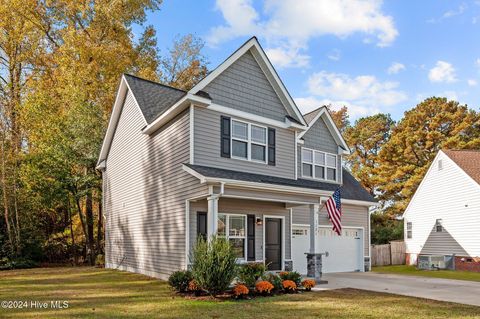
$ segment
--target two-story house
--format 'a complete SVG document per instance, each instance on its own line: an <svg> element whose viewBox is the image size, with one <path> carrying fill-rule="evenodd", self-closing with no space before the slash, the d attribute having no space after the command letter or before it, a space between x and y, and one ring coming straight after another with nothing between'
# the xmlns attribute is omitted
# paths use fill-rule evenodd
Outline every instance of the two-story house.
<svg viewBox="0 0 480 319"><path fill-rule="evenodd" d="M375 204L374 200L342 166L342 155L349 153L347 145L324 107L302 116L256 38L252 38L236 51L188 92L128 75L122 77L97 167L102 171L106 237L106 267L123 269L165 279L173 271L188 267L190 252L198 237L217 234L228 239L236 249L239 262L265 261L271 270L295 269L306 274L306 252L330 252L324 263L324 272L365 270L369 268L369 207ZM343 234L339 237L333 233L322 203L342 185Z"/></svg>

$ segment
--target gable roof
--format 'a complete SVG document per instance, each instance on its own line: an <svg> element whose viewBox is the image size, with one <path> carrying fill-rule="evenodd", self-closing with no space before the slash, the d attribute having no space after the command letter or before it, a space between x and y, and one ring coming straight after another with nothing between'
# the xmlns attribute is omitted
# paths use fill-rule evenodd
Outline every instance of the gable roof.
<svg viewBox="0 0 480 319"><path fill-rule="evenodd" d="M188 93L188 92L155 82L144 79L128 74L124 74L125 79L140 108L147 123L151 123L177 101Z"/></svg>
<svg viewBox="0 0 480 319"><path fill-rule="evenodd" d="M302 125L307 125L300 111L268 58L256 37L252 37L233 53L223 62L219 65L189 91L190 94L195 94L203 89L224 71L247 52L250 51L267 78L289 114L293 118Z"/></svg>
<svg viewBox="0 0 480 319"><path fill-rule="evenodd" d="M480 150L443 150L444 153L451 159L468 175L476 182L480 185Z"/></svg>
<svg viewBox="0 0 480 319"><path fill-rule="evenodd" d="M278 177L267 175L250 173L211 167L188 164L182 164L186 167L194 171L203 178L212 178L224 180L241 181L253 183L277 185L298 188L299 193L303 189L307 189L330 192L334 192L339 186L338 184L304 179L291 179ZM346 169L343 169L343 182L341 190L342 198L347 199L375 203L377 202L360 184Z"/></svg>
<svg viewBox="0 0 480 319"><path fill-rule="evenodd" d="M304 117L308 123L308 127L306 131L300 133L298 137L302 138L308 131L318 120L318 119L323 118L327 127L338 145L342 147L346 153L350 154L350 150L347 144L342 135L338 129L326 106L322 106L315 110L304 115Z"/></svg>

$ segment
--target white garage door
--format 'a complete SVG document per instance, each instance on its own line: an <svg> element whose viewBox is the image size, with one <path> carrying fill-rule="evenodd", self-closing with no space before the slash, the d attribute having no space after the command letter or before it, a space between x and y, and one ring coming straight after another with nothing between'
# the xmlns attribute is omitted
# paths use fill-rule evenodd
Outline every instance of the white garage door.
<svg viewBox="0 0 480 319"><path fill-rule="evenodd" d="M347 228L342 230L342 236L337 235L328 227L319 227L316 238L317 252L328 252L329 256L323 258L323 264L322 269L323 273L360 271L363 270L363 233L362 229ZM294 226L292 229L292 256L294 269L302 274L306 274L307 265L305 253L309 251L309 227Z"/></svg>

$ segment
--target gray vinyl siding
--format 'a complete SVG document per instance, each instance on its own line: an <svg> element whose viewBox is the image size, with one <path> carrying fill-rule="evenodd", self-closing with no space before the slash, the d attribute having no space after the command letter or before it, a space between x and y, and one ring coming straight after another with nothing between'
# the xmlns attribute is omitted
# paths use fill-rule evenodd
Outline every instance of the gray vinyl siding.
<svg viewBox="0 0 480 319"><path fill-rule="evenodd" d="M144 123L140 112L134 101L132 94L128 92L106 163L105 179L106 251L106 262L107 266L145 274L165 279L172 272L181 268L186 264L185 255L186 220L185 211L185 199L207 192L206 186L201 186L196 178L183 171L181 164L189 161L189 112L184 112L151 136L146 135L141 132Z"/></svg>
<svg viewBox="0 0 480 319"><path fill-rule="evenodd" d="M285 218L284 232L285 254L285 260L291 260L291 233L290 210L285 208L285 203L279 203L240 199L224 198L219 198L219 204L218 213L245 214L255 214L256 218L263 218L264 215L281 216ZM190 248L192 248L196 241L197 235L197 212L207 212L207 200L200 200L202 201L193 202L190 207ZM263 225L256 225L255 234L255 248L256 260L260 261L263 260Z"/></svg>
<svg viewBox="0 0 480 319"><path fill-rule="evenodd" d="M248 51L224 71L202 90L208 92L212 99L213 103L280 121L285 122L285 117L288 113L262 70L251 53Z"/></svg>
<svg viewBox="0 0 480 319"><path fill-rule="evenodd" d="M298 161L297 167L298 171L298 176L302 179L302 170L301 148L303 147L316 150L330 153L337 155L337 172L337 177L338 183L342 183L342 159L341 155L338 155L338 145L330 132L323 119L320 117L306 133L303 137L304 143L303 145L298 145L297 153Z"/></svg>
<svg viewBox="0 0 480 319"><path fill-rule="evenodd" d="M448 255L455 254L459 256L470 256L465 250L452 236L444 227L442 232L436 232L436 228L434 226L433 228L421 250L420 254L441 255Z"/></svg>
<svg viewBox="0 0 480 319"><path fill-rule="evenodd" d="M370 232L369 225L368 208L364 206L346 205L342 203L342 225L347 226L364 227L364 252L365 256L369 256L369 236ZM308 205L301 205L303 206L294 207L292 219L293 219L293 224L303 224L307 225L310 224L310 211ZM320 212L318 221L319 225L331 225L331 222L328 220L326 208L324 206Z"/></svg>
<svg viewBox="0 0 480 319"><path fill-rule="evenodd" d="M221 113L207 109L195 107L194 112L194 164L254 173L263 174L287 178L295 178L295 158L294 154L295 142L295 135L293 131L281 128L276 128L276 165L272 166L262 163L254 162L238 159L220 157L220 121ZM234 118L255 124L266 126L264 124L254 122L240 118Z"/></svg>

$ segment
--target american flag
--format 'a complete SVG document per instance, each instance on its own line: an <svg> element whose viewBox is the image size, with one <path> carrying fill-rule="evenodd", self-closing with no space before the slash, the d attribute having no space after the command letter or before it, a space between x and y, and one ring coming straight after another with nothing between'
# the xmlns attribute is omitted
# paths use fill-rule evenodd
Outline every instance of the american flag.
<svg viewBox="0 0 480 319"><path fill-rule="evenodd" d="M334 231L339 235L341 235L342 228L341 221L341 214L342 216L341 207L341 195L340 188L338 188L328 200L327 199L326 205L328 216L333 225L333 231Z"/></svg>

